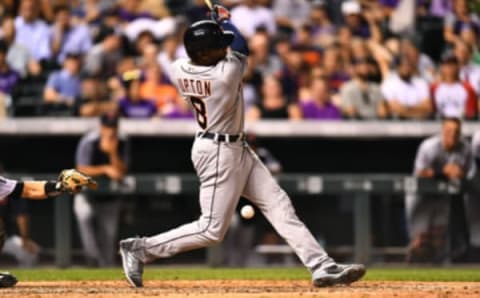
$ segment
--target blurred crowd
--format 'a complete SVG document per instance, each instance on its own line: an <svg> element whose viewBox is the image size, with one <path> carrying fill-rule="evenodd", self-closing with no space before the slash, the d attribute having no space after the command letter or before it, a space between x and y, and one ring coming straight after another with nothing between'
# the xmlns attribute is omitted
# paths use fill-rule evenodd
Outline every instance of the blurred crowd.
<svg viewBox="0 0 480 298"><path fill-rule="evenodd" d="M244 94L247 119L253 121L260 119L307 119L330 120L353 119L437 119L447 117L477 119L479 110L478 101L480 90L480 55L478 39L480 33L479 0L224 0L217 2L231 9L232 21L248 39L251 53L244 79ZM130 118L194 118L187 102L179 96L169 77L171 61L187 55L183 46L183 32L189 24L207 17L208 8L202 0L3 0L0 5L0 117L39 116L69 116L92 117L113 111Z"/></svg>

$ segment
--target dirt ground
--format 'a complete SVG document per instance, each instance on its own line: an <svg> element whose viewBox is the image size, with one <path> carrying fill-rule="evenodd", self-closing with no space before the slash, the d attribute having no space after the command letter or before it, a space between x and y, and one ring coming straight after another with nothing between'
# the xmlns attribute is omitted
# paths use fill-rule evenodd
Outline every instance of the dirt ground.
<svg viewBox="0 0 480 298"><path fill-rule="evenodd" d="M147 281L143 289L131 289L126 282L118 281L47 282L19 282L16 287L8 289L0 289L0 297L14 298L19 297L62 297L87 298L92 297L111 298L134 297L160 297L177 298L181 297L198 298L211 298L215 297L228 298L242 298L263 297L267 298L282 297L294 298L301 297L349 297L353 298L368 297L418 297L422 298L439 297L480 297L480 283L443 282L360 282L352 285L318 289L311 286L308 281L220 281Z"/></svg>

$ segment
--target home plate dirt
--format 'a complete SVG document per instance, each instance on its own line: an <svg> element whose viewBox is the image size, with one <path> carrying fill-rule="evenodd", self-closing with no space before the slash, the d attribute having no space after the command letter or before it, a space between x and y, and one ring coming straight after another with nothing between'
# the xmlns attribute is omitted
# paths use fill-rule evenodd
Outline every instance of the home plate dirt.
<svg viewBox="0 0 480 298"><path fill-rule="evenodd" d="M20 282L16 287L7 289L0 289L0 297L63 297L88 298L92 297L111 298L134 297L163 297L174 298L185 297L194 298L198 297L205 298L219 297L224 298L240 298L263 297L267 298L282 297L288 298L307 297L350 297L354 298L367 297L418 297L422 298L437 297L480 297L480 283L464 282L361 282L348 286L340 286L320 289L312 287L308 281L257 281L238 280L222 281L215 280L209 281L182 281L145 281L145 288L137 289L130 288L124 281L39 282Z"/></svg>

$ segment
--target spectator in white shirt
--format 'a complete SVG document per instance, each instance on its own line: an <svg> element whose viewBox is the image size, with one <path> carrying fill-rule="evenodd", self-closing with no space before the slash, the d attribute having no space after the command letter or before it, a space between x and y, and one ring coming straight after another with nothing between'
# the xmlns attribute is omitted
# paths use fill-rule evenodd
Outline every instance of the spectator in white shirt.
<svg viewBox="0 0 480 298"><path fill-rule="evenodd" d="M427 81L414 75L415 71L413 62L409 60L406 56L402 56L398 61L397 73L390 75L382 84L381 89L384 97L387 102L390 113L394 117L402 119L425 119L429 117L432 111L432 107L429 93L429 89Z"/></svg>
<svg viewBox="0 0 480 298"><path fill-rule="evenodd" d="M30 52L34 59L38 61L49 59L51 55L49 40L49 29L47 24L42 20L38 18L39 12L38 1L32 0L22 0L20 7L20 12L15 21L16 37L15 42L26 47Z"/></svg>
<svg viewBox="0 0 480 298"><path fill-rule="evenodd" d="M472 50L467 44L462 41L457 41L455 44L454 53L460 65L460 79L469 83L473 88L477 94L480 94L480 67L472 62Z"/></svg>
<svg viewBox="0 0 480 298"><path fill-rule="evenodd" d="M453 56L447 56L442 59L440 70L441 81L439 83L432 86L432 94L438 117L449 117L473 119L477 118L478 111L478 107L476 95L472 87L467 83L462 83L459 78L459 68L457 59Z"/></svg>
<svg viewBox="0 0 480 298"><path fill-rule="evenodd" d="M60 64L64 61L67 54L72 52L83 55L87 53L92 46L92 39L87 26L82 24L73 24L71 20L71 14L68 6L62 6L64 5L55 7L55 20L50 29L50 38L52 55L56 56L58 64Z"/></svg>
<svg viewBox="0 0 480 298"><path fill-rule="evenodd" d="M274 0L272 9L275 16L276 20L278 26L290 28L295 29L303 25L309 16L312 7L311 1L305 0Z"/></svg>
<svg viewBox="0 0 480 298"><path fill-rule="evenodd" d="M242 4L232 9L231 14L231 20L233 24L237 27L246 38L250 38L259 28L265 28L269 35L273 36L276 32L276 26L275 17L272 10L267 8L260 5L258 0L244 0Z"/></svg>

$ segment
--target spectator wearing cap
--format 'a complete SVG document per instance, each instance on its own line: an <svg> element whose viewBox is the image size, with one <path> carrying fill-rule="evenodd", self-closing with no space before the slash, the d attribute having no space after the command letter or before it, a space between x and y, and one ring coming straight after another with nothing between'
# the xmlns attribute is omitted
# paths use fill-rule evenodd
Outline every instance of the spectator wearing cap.
<svg viewBox="0 0 480 298"><path fill-rule="evenodd" d="M128 71L122 74L121 81L126 91L126 96L119 101L119 111L122 116L129 118L151 118L157 114L157 107L155 104L153 99L147 99L142 97L140 91L141 82L145 80L144 76L141 70L135 69L137 70Z"/></svg>
<svg viewBox="0 0 480 298"><path fill-rule="evenodd" d="M285 119L298 120L302 118L301 110L297 104L292 102L290 103L283 93L282 86L277 77L273 76L268 76L264 78L262 86L262 98L260 102L253 105L250 108L247 112L246 118L251 121L262 119L280 119L287 120Z"/></svg>
<svg viewBox="0 0 480 298"><path fill-rule="evenodd" d="M11 102L11 95L20 78L19 74L15 71L10 68L7 61L7 45L4 41L0 40L0 118L7 116L7 109Z"/></svg>
<svg viewBox="0 0 480 298"><path fill-rule="evenodd" d="M459 76L459 67L457 59L452 55L448 55L442 59L442 63L440 69L440 81L437 83L432 85L432 93L434 104L438 117L450 117L470 119L476 119L478 115L478 108L477 97L472 87L467 83L461 83Z"/></svg>
<svg viewBox="0 0 480 298"><path fill-rule="evenodd" d="M49 35L50 31L48 26L44 21L39 18L39 1L33 0L22 0L20 5L19 14L15 20L15 28L16 32L15 37L15 42L27 48L34 59L38 61L46 60L51 58L51 53L49 41L50 41Z"/></svg>
<svg viewBox="0 0 480 298"><path fill-rule="evenodd" d="M460 66L460 79L465 82L468 82L473 88L478 96L480 93L480 66L479 66L472 62L472 48L468 46L464 41L458 41L455 43L454 54Z"/></svg>
<svg viewBox="0 0 480 298"><path fill-rule="evenodd" d="M74 196L74 213L77 220L87 264L93 266L113 266L116 254L116 243L121 202L118 198L93 192L87 192ZM106 114L101 117L99 128L84 135L77 146L76 155L76 168L83 173L93 177L102 184L113 184L119 186L123 180L128 170L130 156L128 139L118 133L118 118L113 114Z"/></svg>
<svg viewBox="0 0 480 298"><path fill-rule="evenodd" d="M469 4L467 0L453 0L453 12L447 15L444 20L444 37L446 41L452 44L456 43L459 39L461 33L464 28L468 27L473 29L477 38L480 36L480 21L477 15L470 11Z"/></svg>
<svg viewBox="0 0 480 298"><path fill-rule="evenodd" d="M354 60L354 75L353 79L344 84L340 89L341 105L343 113L347 118L366 119L372 119L385 118L387 115L387 111L383 96L381 92L379 84L369 81L370 71L370 67L367 58Z"/></svg>
<svg viewBox="0 0 480 298"><path fill-rule="evenodd" d="M74 105L77 98L80 94L81 88L81 82L79 73L80 71L80 58L77 54L69 53L66 56L61 70L56 71L50 74L44 90L44 102L52 104L64 104L68 106Z"/></svg>
<svg viewBox="0 0 480 298"><path fill-rule="evenodd" d="M69 53L75 53L84 55L89 51L92 46L92 40L87 26L82 24L73 24L71 18L72 18L69 7L65 5L60 5L54 8L54 22L50 27L50 39L52 56L56 57L58 64L62 64L68 52Z"/></svg>
<svg viewBox="0 0 480 298"><path fill-rule="evenodd" d="M450 201L451 197L447 194L437 195L427 195L407 194L405 202L407 223L410 239L407 261L414 262L441 262L447 259L447 234L450 215ZM473 163L471 147L468 141L461 136L461 121L457 118L445 118L442 123L442 129L440 134L430 137L422 142L417 152L414 165L414 175L420 178L437 179L457 183L471 171ZM463 198L451 198L460 202Z"/></svg>
<svg viewBox="0 0 480 298"><path fill-rule="evenodd" d="M377 30L376 25L372 19L365 19L362 15L362 9L360 3L355 0L349 0L342 3L341 8L342 13L344 18L344 23L346 27L350 30L353 36L364 38L370 38L374 32L372 32L372 29Z"/></svg>
<svg viewBox="0 0 480 298"><path fill-rule="evenodd" d="M341 112L336 106L332 104L328 84L326 80L321 78L314 78L310 84L311 94L311 99L301 103L301 108L302 114L304 119L317 120L337 120L341 119Z"/></svg>
<svg viewBox="0 0 480 298"><path fill-rule="evenodd" d="M41 73L42 69L40 64L33 58L28 48L22 45L15 41L15 23L14 19L9 17L5 17L1 22L2 23L1 30L3 34L2 38L7 45L8 49L7 58L7 62L11 67L13 69L19 73L23 79L29 75L33 76L37 76Z"/></svg>
<svg viewBox="0 0 480 298"><path fill-rule="evenodd" d="M387 79L385 79L381 86L382 93L387 103L390 115L399 119L425 119L431 116L432 108L432 104L430 98L429 89L427 81L415 75L415 67L412 62L405 56L403 56L398 59L397 64L398 64L397 73L390 74Z"/></svg>
<svg viewBox="0 0 480 298"><path fill-rule="evenodd" d="M245 37L249 38L253 36L256 31L260 28L264 28L268 34L268 35L272 36L276 34L277 29L275 19L273 12L269 9L261 5L259 0L244 0L243 2L231 10L231 20L234 25L240 30Z"/></svg>
<svg viewBox="0 0 480 298"><path fill-rule="evenodd" d="M123 58L122 41L121 36L112 28L107 27L102 30L101 34L98 38L100 41L91 48L85 58L83 69L86 74L99 77L103 79L107 79L115 75L117 64Z"/></svg>

